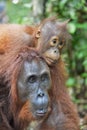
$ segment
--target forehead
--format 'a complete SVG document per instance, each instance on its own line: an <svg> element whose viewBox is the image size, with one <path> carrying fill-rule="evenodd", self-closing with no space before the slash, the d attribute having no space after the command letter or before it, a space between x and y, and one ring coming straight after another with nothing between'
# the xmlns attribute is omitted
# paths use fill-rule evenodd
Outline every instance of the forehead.
<svg viewBox="0 0 87 130"><path fill-rule="evenodd" d="M24 74L25 73L29 74L28 75L32 73L35 74L39 73L38 74L45 72L48 72L49 74L49 69L47 65L44 61L35 59L31 61L25 61L23 67Z"/></svg>
<svg viewBox="0 0 87 130"><path fill-rule="evenodd" d="M47 23L43 25L42 31L44 34L45 35L46 34L47 36L47 31L49 35L50 33L53 34L57 34L58 32L58 26L56 22L47 22Z"/></svg>

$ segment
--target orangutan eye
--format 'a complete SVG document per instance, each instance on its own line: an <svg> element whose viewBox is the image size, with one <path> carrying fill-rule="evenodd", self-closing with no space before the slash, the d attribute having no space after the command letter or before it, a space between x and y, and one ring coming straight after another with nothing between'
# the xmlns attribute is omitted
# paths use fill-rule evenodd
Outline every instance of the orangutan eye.
<svg viewBox="0 0 87 130"><path fill-rule="evenodd" d="M28 80L27 79L28 83L33 83L37 81L37 76L35 75L33 75L27 78L29 79Z"/></svg>
<svg viewBox="0 0 87 130"><path fill-rule="evenodd" d="M58 46L60 49L64 46L64 42L60 41L62 42L59 42Z"/></svg>
<svg viewBox="0 0 87 130"><path fill-rule="evenodd" d="M46 73L44 73L41 77L42 82L43 81L47 81L49 79L49 75Z"/></svg>
<svg viewBox="0 0 87 130"><path fill-rule="evenodd" d="M57 36L53 37L52 38L50 44L52 46L57 46L59 41L58 40Z"/></svg>
<svg viewBox="0 0 87 130"><path fill-rule="evenodd" d="M57 43L57 39L53 39L52 41L54 45L55 44Z"/></svg>

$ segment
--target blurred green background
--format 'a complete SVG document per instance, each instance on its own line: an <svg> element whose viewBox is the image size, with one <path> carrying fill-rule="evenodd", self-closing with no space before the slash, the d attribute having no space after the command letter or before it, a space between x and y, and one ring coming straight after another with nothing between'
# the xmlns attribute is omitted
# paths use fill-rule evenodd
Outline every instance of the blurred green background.
<svg viewBox="0 0 87 130"><path fill-rule="evenodd" d="M42 19L47 17L56 16L60 19L65 20L69 19L70 21L68 25L68 27L69 31L72 36L72 42L67 45L66 49L63 54L64 59L67 65L66 67L69 75L68 79L66 83L70 93L73 101L77 104L80 115L83 116L87 113L87 1L85 0L3 0L4 3L5 1L5 14L8 22L12 23L27 24L31 25L35 23L38 23Z"/></svg>

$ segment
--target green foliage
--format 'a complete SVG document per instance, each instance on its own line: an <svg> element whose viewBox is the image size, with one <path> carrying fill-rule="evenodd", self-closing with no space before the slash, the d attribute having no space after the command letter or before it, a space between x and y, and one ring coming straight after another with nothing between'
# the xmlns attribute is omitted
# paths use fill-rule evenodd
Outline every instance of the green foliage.
<svg viewBox="0 0 87 130"><path fill-rule="evenodd" d="M9 22L16 23L18 23L23 24L21 23L25 24L23 23L29 24L30 22L30 24L34 21L32 20L34 19L30 18L30 14L32 7L32 5L30 1L32 0L20 0L18 4L14 4L10 1L7 1L7 13L9 17Z"/></svg>
<svg viewBox="0 0 87 130"><path fill-rule="evenodd" d="M73 87L74 86L76 82L75 78L71 77L67 80L66 85L69 87Z"/></svg>

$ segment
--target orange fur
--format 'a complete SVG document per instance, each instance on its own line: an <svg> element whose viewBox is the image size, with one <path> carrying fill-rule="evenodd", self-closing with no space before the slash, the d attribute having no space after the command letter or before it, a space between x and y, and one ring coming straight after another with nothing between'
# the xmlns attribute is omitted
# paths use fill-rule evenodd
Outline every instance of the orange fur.
<svg viewBox="0 0 87 130"><path fill-rule="evenodd" d="M33 116L30 109L30 105L29 101L22 103L19 98L17 92L17 85L16 85L18 77L19 71L20 73L21 66L26 59L31 57L31 53L33 52L37 55L40 56L33 50L35 49L29 49L28 47L24 47L19 51L14 56L14 54L4 57L7 59L5 63L3 63L2 67L0 70L0 76L2 73L3 81L2 83L1 81L1 85L9 88L10 92L10 97L8 92L6 103L6 104L1 105L5 107L5 109L11 110L9 111L11 112L4 115L4 116L3 120L5 118L7 119L7 123L12 126L13 126L13 130L22 130L26 129L32 125L29 124L35 124L34 129L35 130L62 130L79 130L78 122L79 123L77 112L72 102L71 101L66 89L65 85L66 75L64 67L65 66L61 58L59 59L58 63L53 66L50 67L52 80L52 88L50 92L49 92L51 100L51 109L49 114L40 122L37 121ZM9 124L10 120L13 120L13 124L15 125ZM7 130L7 129L1 129L3 130ZM6 93L5 91L4 93ZM0 128L2 128L1 126ZM8 129L9 130L10 130L9 128ZM6 126L6 123L5 124Z"/></svg>
<svg viewBox="0 0 87 130"><path fill-rule="evenodd" d="M0 106L0 115L2 119L1 118L0 130L23 130L27 129L28 125L32 123L32 121L36 121L33 116L30 110L29 111L30 106L29 102L21 103L21 102L18 96L17 89L17 85L16 85L18 77L18 73L20 72L21 66L26 58L30 56L31 52L35 50L28 48L29 47L35 47L38 43L35 37L38 26L37 27L33 27L17 25L13 24L13 25L8 24L10 25L0 25ZM60 56L60 59L58 59L58 63L53 65L54 66L49 66L51 72L52 84L52 88L50 93L51 103L51 107L50 114L47 115L43 121L39 122L37 126L33 129L36 130L79 130L78 122L79 122L78 116L75 108L72 102L71 101L66 89L65 85L66 75L64 67L65 66ZM65 36L65 39L68 39L68 35L66 35L66 30L61 30L61 34L60 32L61 37ZM43 44L41 49L41 44L39 49L38 50L38 54L40 51L40 56L42 53L43 49L44 45ZM38 27L43 27L43 26L45 22L42 22L41 26ZM40 57L36 52L34 53ZM49 38L48 34L46 38ZM60 30L61 26L59 26ZM40 41L40 43L42 42L44 41Z"/></svg>
<svg viewBox="0 0 87 130"><path fill-rule="evenodd" d="M24 45L31 46L35 46L33 45L32 44L32 36L34 40L34 35L37 30L37 27L32 27L24 25L10 24L2 24L4 25L0 25L0 54L10 53L8 52L16 50L14 49L16 48L17 49L23 46Z"/></svg>

